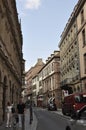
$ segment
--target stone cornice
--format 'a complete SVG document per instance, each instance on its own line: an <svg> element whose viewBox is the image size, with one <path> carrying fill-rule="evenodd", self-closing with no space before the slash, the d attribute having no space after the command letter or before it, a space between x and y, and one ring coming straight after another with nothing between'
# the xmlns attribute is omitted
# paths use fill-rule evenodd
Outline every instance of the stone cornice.
<svg viewBox="0 0 86 130"><path fill-rule="evenodd" d="M79 79L81 80L86 80L86 76L84 76Z"/></svg>

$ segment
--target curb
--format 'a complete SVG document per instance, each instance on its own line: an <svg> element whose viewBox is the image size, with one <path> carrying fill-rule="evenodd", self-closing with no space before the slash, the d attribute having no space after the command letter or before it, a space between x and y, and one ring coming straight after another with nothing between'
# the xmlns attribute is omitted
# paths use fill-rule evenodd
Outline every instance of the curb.
<svg viewBox="0 0 86 130"><path fill-rule="evenodd" d="M36 116L35 115L33 111L33 120L31 125L31 129L29 130L36 130L38 121L37 120Z"/></svg>
<svg viewBox="0 0 86 130"><path fill-rule="evenodd" d="M31 125L30 122L30 112L28 108L27 111L25 115L25 130L29 130L27 129L32 130L36 130L37 126L37 119L34 113L34 110L33 113L33 119Z"/></svg>
<svg viewBox="0 0 86 130"><path fill-rule="evenodd" d="M60 110L62 109L58 110L55 112L54 110L54 113L58 114L60 116L69 120L71 118L68 116L66 116L62 114L62 110Z"/></svg>

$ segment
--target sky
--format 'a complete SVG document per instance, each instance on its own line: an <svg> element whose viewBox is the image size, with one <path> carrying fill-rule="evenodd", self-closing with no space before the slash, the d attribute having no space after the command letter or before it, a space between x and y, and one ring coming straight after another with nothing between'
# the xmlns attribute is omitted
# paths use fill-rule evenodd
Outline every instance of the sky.
<svg viewBox="0 0 86 130"><path fill-rule="evenodd" d="M23 54L25 61L25 71L27 71L33 66L36 64L38 58L42 58L44 63L50 55L56 50L59 50L59 44L61 37L60 37L73 10L75 5L77 4L78 0L16 0L18 16L19 20L21 20L21 27L23 38Z"/></svg>

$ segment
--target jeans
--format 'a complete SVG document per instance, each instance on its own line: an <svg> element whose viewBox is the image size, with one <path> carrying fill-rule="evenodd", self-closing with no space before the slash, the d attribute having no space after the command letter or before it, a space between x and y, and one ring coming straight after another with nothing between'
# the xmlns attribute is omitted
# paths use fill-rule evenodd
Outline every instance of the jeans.
<svg viewBox="0 0 86 130"><path fill-rule="evenodd" d="M7 126L11 126L12 122L12 116L11 112L8 112L7 115L7 124L6 122Z"/></svg>
<svg viewBox="0 0 86 130"><path fill-rule="evenodd" d="M24 114L18 114L19 122L18 123L20 128L22 128L22 130L24 129Z"/></svg>

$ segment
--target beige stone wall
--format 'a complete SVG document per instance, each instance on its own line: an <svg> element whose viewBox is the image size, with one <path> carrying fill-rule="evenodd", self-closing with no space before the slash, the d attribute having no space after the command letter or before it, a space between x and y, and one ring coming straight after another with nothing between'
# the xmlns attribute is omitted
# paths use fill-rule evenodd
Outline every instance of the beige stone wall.
<svg viewBox="0 0 86 130"><path fill-rule="evenodd" d="M83 56L86 52L86 47L83 47L82 42L82 31L84 27L86 31L86 2L85 0L79 0L77 4L74 8L73 12L72 12L68 21L61 36L61 40L59 45L60 49L60 53L61 67L60 66L61 70L61 86L71 86L72 83L72 87L74 92L76 91L80 91L82 90L82 86L80 78L84 77L85 76L86 76L84 73L84 65ZM85 20L83 24L81 26L81 12L83 8L84 10L84 16ZM76 87L77 86L79 87ZM80 89L77 89L78 88Z"/></svg>
<svg viewBox="0 0 86 130"><path fill-rule="evenodd" d="M85 66L84 65L84 61L83 57L86 52L86 46L83 46L82 32L84 28L85 30L85 37L86 35L86 1L85 3L81 10L82 10L83 8L84 12L84 21L82 25L81 22L81 11L80 12L78 16L77 15L77 19L78 33L78 38L79 46L80 60L80 68L81 78L85 76L86 76L86 74L84 72Z"/></svg>
<svg viewBox="0 0 86 130"><path fill-rule="evenodd" d="M58 107L59 108L60 108L61 100L61 96L60 81L60 56L58 50L57 53L54 53L53 56L49 57L45 65L45 66L42 70L43 76L42 81L43 93L44 97L43 104L46 106L48 102L48 99L51 97L55 97L56 103ZM59 97L60 95L60 99Z"/></svg>
<svg viewBox="0 0 86 130"><path fill-rule="evenodd" d="M32 93L32 80L35 75L37 75L37 73L41 70L44 65L43 61L41 60L43 59L38 59L36 64L27 71L25 77L27 87L29 91L28 91L26 95L30 95L28 94Z"/></svg>
<svg viewBox="0 0 86 130"><path fill-rule="evenodd" d="M84 54L86 54L86 46L83 45L83 41L82 32L85 28L85 45L86 43L86 1L85 3L81 9L77 17L77 21L78 33L78 37L79 49L80 63L80 68L81 82L81 87L82 91L86 91L86 76L85 69L84 58ZM84 18L84 20L81 24L81 13L82 9L84 13L83 12Z"/></svg>
<svg viewBox="0 0 86 130"><path fill-rule="evenodd" d="M22 37L20 29L20 25L19 25L17 13L15 0L12 1L0 0L0 114L0 121L3 121L5 119L6 109L6 105L8 101L15 103L17 103L19 98L21 94L22 80L22 60L23 58L21 54L22 54Z"/></svg>

